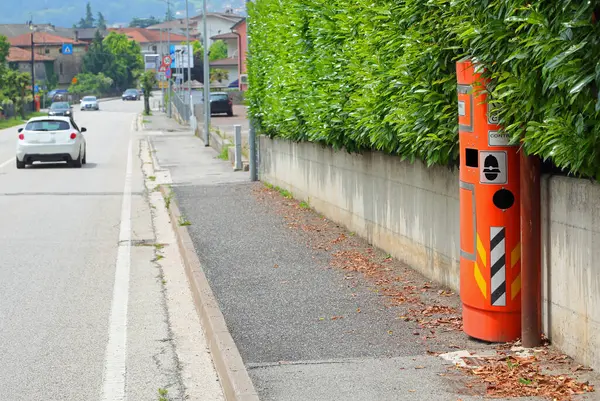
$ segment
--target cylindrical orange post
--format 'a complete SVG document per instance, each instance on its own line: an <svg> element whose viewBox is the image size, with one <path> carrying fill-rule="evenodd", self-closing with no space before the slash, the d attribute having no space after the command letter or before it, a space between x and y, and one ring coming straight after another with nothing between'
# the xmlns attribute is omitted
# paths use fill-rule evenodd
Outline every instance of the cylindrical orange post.
<svg viewBox="0 0 600 401"><path fill-rule="evenodd" d="M463 325L465 333L475 338L492 342L506 342L516 340L521 335L520 222L520 180L518 147L509 146L509 137L501 132L497 120L487 102L486 83L478 66L466 59L457 63L459 115L460 163L460 291L463 304Z"/></svg>

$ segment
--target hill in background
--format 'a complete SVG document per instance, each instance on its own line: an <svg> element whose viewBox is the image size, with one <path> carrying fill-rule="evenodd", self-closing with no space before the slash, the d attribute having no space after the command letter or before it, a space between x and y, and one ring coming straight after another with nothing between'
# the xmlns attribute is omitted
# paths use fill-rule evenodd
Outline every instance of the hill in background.
<svg viewBox="0 0 600 401"><path fill-rule="evenodd" d="M30 0L26 2L20 3L18 7L4 7L0 13L0 23L25 23L32 18L34 23L50 23L57 26L70 27L78 22L85 14L87 1L82 0ZM152 16L163 19L166 13L167 5L165 0L90 0L94 16L99 12L103 14L109 26L116 23L126 24L135 17L144 18ZM208 12L222 12L228 8L232 8L236 14L245 14L245 0L207 0ZM179 0L170 0L174 18L185 18L185 1ZM190 16L200 14L202 10L202 0L189 0L189 10Z"/></svg>

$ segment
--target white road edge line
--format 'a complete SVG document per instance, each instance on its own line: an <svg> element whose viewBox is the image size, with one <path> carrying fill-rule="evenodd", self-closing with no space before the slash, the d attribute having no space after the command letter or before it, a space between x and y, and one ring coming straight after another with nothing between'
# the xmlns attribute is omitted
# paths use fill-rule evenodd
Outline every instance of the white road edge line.
<svg viewBox="0 0 600 401"><path fill-rule="evenodd" d="M6 161L1 164L0 165L0 169L4 168L6 166L12 162L14 163L15 161L15 157L14 157L10 158L10 159Z"/></svg>
<svg viewBox="0 0 600 401"><path fill-rule="evenodd" d="M130 273L131 249L131 216L132 174L132 147L133 139L130 139L128 147L127 163L121 214L119 241L115 273L115 279L111 309L108 344L106 349L103 379L103 401L122 401L126 399L125 391L126 377L127 316Z"/></svg>

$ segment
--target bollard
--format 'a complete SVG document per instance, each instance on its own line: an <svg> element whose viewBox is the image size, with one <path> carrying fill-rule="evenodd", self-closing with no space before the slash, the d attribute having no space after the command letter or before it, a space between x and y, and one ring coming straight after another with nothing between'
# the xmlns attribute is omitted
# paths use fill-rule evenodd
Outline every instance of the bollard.
<svg viewBox="0 0 600 401"><path fill-rule="evenodd" d="M241 129L241 125L234 125L234 131L235 153L235 162L234 171L238 171L242 170L242 142Z"/></svg>

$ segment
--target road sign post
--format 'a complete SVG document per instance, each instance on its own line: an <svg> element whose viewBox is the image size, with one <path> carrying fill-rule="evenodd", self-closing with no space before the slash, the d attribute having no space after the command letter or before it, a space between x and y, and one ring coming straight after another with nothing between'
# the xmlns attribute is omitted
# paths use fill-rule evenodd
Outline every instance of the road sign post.
<svg viewBox="0 0 600 401"><path fill-rule="evenodd" d="M62 47L62 54L65 55L72 55L73 53L73 44L63 44Z"/></svg>

